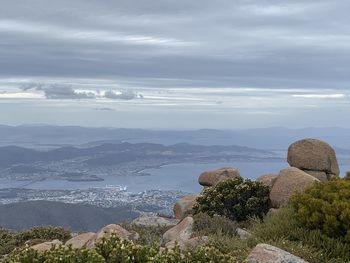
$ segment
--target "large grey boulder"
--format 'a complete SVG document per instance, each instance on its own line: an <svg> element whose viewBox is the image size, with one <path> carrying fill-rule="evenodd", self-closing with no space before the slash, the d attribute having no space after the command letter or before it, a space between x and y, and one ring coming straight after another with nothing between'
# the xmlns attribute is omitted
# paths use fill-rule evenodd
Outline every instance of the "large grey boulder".
<svg viewBox="0 0 350 263"><path fill-rule="evenodd" d="M163 234L162 241L163 246L171 241L177 241L179 242L190 239L193 232L193 225L194 221L192 217L186 217L177 225L167 231Z"/></svg>
<svg viewBox="0 0 350 263"><path fill-rule="evenodd" d="M45 242L31 246L32 249L37 251L40 252L44 252L50 250L52 247L62 245L62 242L56 239L52 241Z"/></svg>
<svg viewBox="0 0 350 263"><path fill-rule="evenodd" d="M68 240L68 241L64 244L68 246L71 245L73 249L74 248L80 249L86 246L90 241L95 239L96 238L96 234L92 232L86 232L88 233L83 233L76 236Z"/></svg>
<svg viewBox="0 0 350 263"><path fill-rule="evenodd" d="M312 175L323 181L325 180L324 173L326 174L327 179L333 176L339 176L339 167L334 149L327 143L320 140L314 139L304 139L293 143L289 147L287 160L290 166L299 168ZM324 172L322 173L316 173L318 172Z"/></svg>
<svg viewBox="0 0 350 263"><path fill-rule="evenodd" d="M176 202L173 209L176 220L177 219L181 220L187 216L191 215L193 212L193 207L196 202L196 200L198 196L196 195L189 195L182 198Z"/></svg>
<svg viewBox="0 0 350 263"><path fill-rule="evenodd" d="M256 179L257 182L260 182L266 186L267 186L271 189L279 174L277 173L267 173L269 174L265 174L261 176Z"/></svg>
<svg viewBox="0 0 350 263"><path fill-rule="evenodd" d="M240 177L240 174L238 170L234 168L230 167L225 167L216 170L203 172L199 177L198 180L199 184L206 187L207 186L214 186L220 182L229 179Z"/></svg>
<svg viewBox="0 0 350 263"><path fill-rule="evenodd" d="M251 252L247 259L247 263L308 263L308 262L281 249L267 244L258 244Z"/></svg>
<svg viewBox="0 0 350 263"><path fill-rule="evenodd" d="M279 207L284 204L287 203L291 195L296 192L303 192L306 188L310 186L314 183L319 181L318 179L312 176L297 168L293 167L291 167L281 170L272 187L270 193L270 199L273 207Z"/></svg>

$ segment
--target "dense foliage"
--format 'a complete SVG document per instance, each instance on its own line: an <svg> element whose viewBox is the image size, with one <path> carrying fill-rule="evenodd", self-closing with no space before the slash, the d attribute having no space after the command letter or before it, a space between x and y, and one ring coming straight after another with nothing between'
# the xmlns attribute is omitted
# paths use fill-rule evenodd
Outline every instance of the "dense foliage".
<svg viewBox="0 0 350 263"><path fill-rule="evenodd" d="M38 243L55 239L60 239L58 240L64 241L68 240L71 236L70 231L60 227L44 226L46 227L36 227L20 232L16 232L4 229L0 229L0 256L11 252L14 248L22 246L27 242L33 243L34 242Z"/></svg>
<svg viewBox="0 0 350 263"><path fill-rule="evenodd" d="M270 209L269 188L261 183L249 180L245 180L241 178L236 178L221 182L214 187L206 189L203 194L198 198L194 208L195 213L205 213L211 216L216 215L221 215L235 221L242 221L255 216L262 218L264 214Z"/></svg>
<svg viewBox="0 0 350 263"><path fill-rule="evenodd" d="M297 214L298 221L306 227L310 229L317 229L328 236L334 238L340 238L349 243L350 243L350 180L335 179L328 182L320 182L307 189L304 193L294 195L291 199L292 204Z"/></svg>
<svg viewBox="0 0 350 263"><path fill-rule="evenodd" d="M302 258L311 263L350 263L350 244L345 242L341 239L328 237L319 230L310 230L298 221L296 212L292 207L286 206L266 216L263 221L255 219L251 223L249 230L253 235L254 243L267 243L276 246Z"/></svg>
<svg viewBox="0 0 350 263"><path fill-rule="evenodd" d="M4 259L4 263L11 263L18 262L29 263L33 262L42 263L91 263L175 263L190 263L205 262L228 263L234 263L238 262L232 257L224 254L212 247L201 247L193 251L188 251L182 254L178 248L171 250L166 250L160 253L158 248L154 246L146 246L135 244L131 241L121 240L113 234L109 239L105 239L97 245L96 249L86 250L88 249L73 249L70 247L64 247L62 246L43 253L38 253L31 249L25 249L21 251L16 251Z"/></svg>

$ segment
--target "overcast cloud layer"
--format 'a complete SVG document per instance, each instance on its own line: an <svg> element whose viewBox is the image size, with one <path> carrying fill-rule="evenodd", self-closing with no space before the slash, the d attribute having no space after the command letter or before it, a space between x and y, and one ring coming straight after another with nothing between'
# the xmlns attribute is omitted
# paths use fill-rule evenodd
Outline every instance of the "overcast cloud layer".
<svg viewBox="0 0 350 263"><path fill-rule="evenodd" d="M141 1L43 0L2 0L0 11L0 124L17 124L42 123L70 125L192 129L197 128L235 128L281 126L294 127L317 126L350 126L346 120L349 115L350 81L350 2L345 0L331 1L314 0L276 1L231 1L145 0Z"/></svg>

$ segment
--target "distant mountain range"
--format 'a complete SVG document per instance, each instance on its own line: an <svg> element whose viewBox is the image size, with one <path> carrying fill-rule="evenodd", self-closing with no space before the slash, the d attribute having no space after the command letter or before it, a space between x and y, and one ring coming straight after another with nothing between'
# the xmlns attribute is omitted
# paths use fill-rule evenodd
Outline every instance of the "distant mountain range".
<svg viewBox="0 0 350 263"><path fill-rule="evenodd" d="M76 232L83 231L95 231L107 224L124 222L134 220L139 214L136 212L132 211L130 207L122 206L114 208L105 208L82 204L70 204L58 202L40 201L32 201L28 202L23 202L4 205L0 205L0 226L8 229L19 230L27 229L36 226L47 225L60 226L71 229L71 230Z"/></svg>
<svg viewBox="0 0 350 263"><path fill-rule="evenodd" d="M111 165L128 162L151 159L161 159L165 160L169 159L176 160L174 159L198 158L210 156L223 156L231 154L251 155L255 154L260 155L272 155L267 151L239 146L209 146L195 145L184 143L165 146L165 145L150 143L140 143L134 144L126 143L115 144L109 143L87 148L80 148L69 146L46 151L25 148L17 146L8 146L0 147L0 166L5 168L17 164L32 164L36 162L44 162L42 163L54 162L76 158L85 157L84 163L91 165ZM26 171L24 166L10 168L18 173ZM39 172L44 169L36 168L33 170L31 167L31 172Z"/></svg>
<svg viewBox="0 0 350 263"><path fill-rule="evenodd" d="M99 145L105 143L119 143L124 142L139 143L143 142L169 145L179 143L188 143L200 145L238 145L264 149L285 149L294 141L298 139L309 137L318 138L326 141L333 145L341 148L350 149L350 129L337 127L331 128L315 128L291 129L280 127L253 129L221 130L207 129L187 131L153 130L131 129L105 128L92 128L73 126L48 126L44 125L24 126L12 126L0 125L0 146L13 145L29 147L55 148L65 146L80 146L89 147Z"/></svg>

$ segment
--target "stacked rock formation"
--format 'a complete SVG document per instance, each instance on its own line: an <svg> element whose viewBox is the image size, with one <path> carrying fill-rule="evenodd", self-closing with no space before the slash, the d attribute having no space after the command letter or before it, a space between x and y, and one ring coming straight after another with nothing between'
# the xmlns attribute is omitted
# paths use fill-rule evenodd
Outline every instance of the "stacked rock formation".
<svg viewBox="0 0 350 263"><path fill-rule="evenodd" d="M288 156L287 160L290 166L298 168L322 181L326 181L335 176L339 176L339 168L335 152L331 146L325 142L315 139L304 139L294 143L289 147L288 152Z"/></svg>
<svg viewBox="0 0 350 263"><path fill-rule="evenodd" d="M286 203L291 195L295 192L303 192L304 190L315 182L327 181L334 176L339 176L339 167L334 149L328 144L322 141L315 139L305 139L292 143L288 149L288 154L287 161L291 167L282 170L277 174L267 174L259 177L257 180L270 187L270 197L273 207L277 208Z"/></svg>
<svg viewBox="0 0 350 263"><path fill-rule="evenodd" d="M207 187L212 187L225 180L240 177L240 173L237 169L230 167L226 167L215 170L209 171L204 172L199 176L198 181L200 185L204 187L204 189L209 188ZM198 195L189 195L182 198L176 202L173 209L175 218L181 220L187 216L191 215L193 212L193 206L195 203Z"/></svg>

